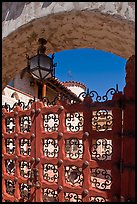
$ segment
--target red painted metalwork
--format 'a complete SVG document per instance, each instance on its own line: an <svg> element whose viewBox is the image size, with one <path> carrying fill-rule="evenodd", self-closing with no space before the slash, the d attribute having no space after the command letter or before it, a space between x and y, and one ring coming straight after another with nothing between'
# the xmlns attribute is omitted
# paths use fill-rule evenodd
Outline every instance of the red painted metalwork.
<svg viewBox="0 0 137 204"><path fill-rule="evenodd" d="M134 202L135 200L135 56L131 56L127 62L126 67L126 85L124 89L124 102L123 107L124 105L123 118L123 150L122 154L123 166L123 170L121 184L121 200L123 201ZM125 186L125 188L122 187Z"/></svg>
<svg viewBox="0 0 137 204"><path fill-rule="evenodd" d="M3 107L2 133L2 155L2 185L3 201L20 202L54 202L68 202L72 201L81 202L119 202L123 200L134 200L134 169L128 167L134 166L134 137L127 137L123 136L130 131L134 132L134 106L130 103L124 107L123 102L130 97L126 94L127 87L124 95L120 92L114 94L112 100L107 100L104 102L93 102L89 94L84 98L83 102L79 103L68 104L65 100L59 100L55 106L47 106L42 102L33 102L30 108L23 110L20 106L16 106L13 111L9 112Z"/></svg>
<svg viewBox="0 0 137 204"><path fill-rule="evenodd" d="M119 201L121 175L118 167L121 157L121 138L120 136L122 128L122 110L118 103L122 97L122 93L115 93L112 101L107 101L102 103L96 102L93 103L88 94L81 104L67 104L66 101L60 101L57 105L50 107L44 106L43 102L34 102L30 109L22 110L18 105L12 112L8 112L3 108L3 161L2 165L3 173L3 200L9 200L13 202L18 201L26 201L28 200L32 202L55 201L89 201L101 199L105 201ZM99 109L106 112L99 112L105 116L108 121L105 127L107 131L97 131L98 125L96 120L96 126L93 130L92 119L100 116L93 116L93 111L99 111ZM113 148L111 159L103 159L103 161L98 159L99 154L97 148L97 138L103 141L105 150L104 157L107 157L111 150L111 145L106 143L107 140L111 140ZM20 151L20 139L27 139L31 141L31 150L30 155L22 155ZM5 142L7 138L15 140L15 152L8 155ZM21 167L19 163L23 161L30 163L30 174L24 178L25 173L21 173ZM15 121L15 127L13 132L7 133L6 126L6 122L7 118L13 118ZM11 172L6 172L9 167L5 167L5 163L7 159L15 161L15 170L14 175L10 175ZM14 190L13 195L9 195L7 188L5 183L7 179L14 181ZM28 122L26 131L22 132L21 125L21 117L30 117L30 122L25 119ZM73 152L67 151L67 142L70 149L74 146L79 151ZM107 129L110 123L109 119L113 119L112 131ZM95 158L92 158L92 152L91 150L94 145ZM25 185L29 186L30 191L24 186L22 191L20 185ZM107 115L106 109L112 111L112 114ZM53 128L51 130L49 125L51 119ZM91 172L93 169L93 177L91 182ZM78 120L76 125L73 120L74 118ZM44 170L47 177L44 178ZM45 171L43 165L46 165ZM79 150L81 146L83 150ZM110 189L106 189L108 185ZM43 192L45 188L45 196ZM44 120L46 121L44 126ZM44 144L44 140L47 142Z"/></svg>

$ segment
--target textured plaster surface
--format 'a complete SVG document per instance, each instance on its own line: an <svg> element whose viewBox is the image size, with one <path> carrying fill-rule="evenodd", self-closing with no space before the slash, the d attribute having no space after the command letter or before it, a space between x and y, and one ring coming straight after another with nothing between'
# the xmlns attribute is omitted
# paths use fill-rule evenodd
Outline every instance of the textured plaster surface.
<svg viewBox="0 0 137 204"><path fill-rule="evenodd" d="M135 2L3 2L2 11L3 16L2 17L3 22L2 27L3 42L2 51L2 73L3 87L21 70L26 66L26 60L25 55L27 54L31 55L36 54L38 38L42 37L48 39L47 48L47 54L64 50L79 48L92 48L105 51L110 52L127 59L135 52L135 22Z"/></svg>

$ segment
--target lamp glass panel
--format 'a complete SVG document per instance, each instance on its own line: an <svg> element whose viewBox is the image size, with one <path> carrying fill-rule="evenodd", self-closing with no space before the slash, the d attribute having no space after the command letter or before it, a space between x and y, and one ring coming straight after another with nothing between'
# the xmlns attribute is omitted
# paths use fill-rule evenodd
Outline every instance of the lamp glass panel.
<svg viewBox="0 0 137 204"><path fill-rule="evenodd" d="M39 71L41 72L41 75L42 75L42 80L45 77L45 79L52 77L52 74L49 71L44 71L44 70ZM46 77L45 76L46 76Z"/></svg>
<svg viewBox="0 0 137 204"><path fill-rule="evenodd" d="M38 56L36 56L30 59L30 69L32 69L38 66Z"/></svg>
<svg viewBox="0 0 137 204"><path fill-rule="evenodd" d="M38 78L39 80L40 77L39 70L34 70L32 73L32 74L34 78Z"/></svg>
<svg viewBox="0 0 137 204"><path fill-rule="evenodd" d="M52 59L45 55L40 55L40 67L47 68L45 69L50 69L51 67L51 65Z"/></svg>

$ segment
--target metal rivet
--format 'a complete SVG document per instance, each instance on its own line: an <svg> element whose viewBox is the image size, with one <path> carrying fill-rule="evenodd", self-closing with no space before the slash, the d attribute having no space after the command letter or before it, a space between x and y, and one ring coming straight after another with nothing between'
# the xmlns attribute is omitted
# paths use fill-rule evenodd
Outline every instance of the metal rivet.
<svg viewBox="0 0 137 204"><path fill-rule="evenodd" d="M33 115L35 113L35 109L32 109L31 112Z"/></svg>
<svg viewBox="0 0 137 204"><path fill-rule="evenodd" d="M14 181L17 182L18 178L16 177L15 176Z"/></svg>
<svg viewBox="0 0 137 204"><path fill-rule="evenodd" d="M61 159L58 160L58 165L60 166L63 162L63 160Z"/></svg>
<svg viewBox="0 0 137 204"><path fill-rule="evenodd" d="M35 158L33 156L31 159L31 162L34 162L35 160Z"/></svg>
<svg viewBox="0 0 137 204"><path fill-rule="evenodd" d="M89 192L86 188L83 192L83 196L85 196L89 194Z"/></svg>
<svg viewBox="0 0 137 204"><path fill-rule="evenodd" d="M14 158L15 162L18 158L18 156L15 156Z"/></svg>
<svg viewBox="0 0 137 204"><path fill-rule="evenodd" d="M28 183L28 185L31 189L34 185L32 183Z"/></svg>
<svg viewBox="0 0 137 204"><path fill-rule="evenodd" d="M89 167L89 162L87 161L86 160L83 164L83 166L85 169L88 165Z"/></svg>
<svg viewBox="0 0 137 204"><path fill-rule="evenodd" d="M36 188L40 188L41 186L39 182L37 180L35 186Z"/></svg>
<svg viewBox="0 0 137 204"><path fill-rule="evenodd" d="M14 135L14 139L15 139L19 136L18 135L16 132Z"/></svg>
<svg viewBox="0 0 137 204"><path fill-rule="evenodd" d="M59 132L58 135L59 138L62 138L63 137L63 133L61 132Z"/></svg>
<svg viewBox="0 0 137 204"><path fill-rule="evenodd" d="M58 187L58 192L62 191L63 189L63 187L61 186Z"/></svg>
<svg viewBox="0 0 137 204"><path fill-rule="evenodd" d="M38 108L36 112L37 114L41 112L41 111L40 107L39 110Z"/></svg>
<svg viewBox="0 0 137 204"><path fill-rule="evenodd" d="M31 138L35 138L35 134L33 132L31 135Z"/></svg>
<svg viewBox="0 0 137 204"><path fill-rule="evenodd" d="M59 111L65 110L64 109L64 107L62 106L60 106L58 110Z"/></svg>
<svg viewBox="0 0 137 204"><path fill-rule="evenodd" d="M17 116L18 114L17 110L15 113L14 111L14 116Z"/></svg>
<svg viewBox="0 0 137 204"><path fill-rule="evenodd" d="M84 135L84 137L87 137L85 138L89 137L89 133L87 132L85 132Z"/></svg>
<svg viewBox="0 0 137 204"><path fill-rule="evenodd" d="M36 161L37 163L40 162L40 158L36 158Z"/></svg>

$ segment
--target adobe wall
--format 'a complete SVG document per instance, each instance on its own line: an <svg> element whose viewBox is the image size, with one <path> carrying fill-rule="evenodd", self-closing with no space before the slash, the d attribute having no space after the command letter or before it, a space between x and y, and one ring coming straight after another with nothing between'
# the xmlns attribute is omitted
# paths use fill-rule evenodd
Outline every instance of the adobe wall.
<svg viewBox="0 0 137 204"><path fill-rule="evenodd" d="M127 59L135 52L135 2L3 2L2 5L2 44L2 82L3 87L20 71L26 66L26 54L32 55L36 53L37 47L37 39L41 37L48 39L47 48L47 54L64 50L79 48L92 48L105 51L110 52Z"/></svg>

